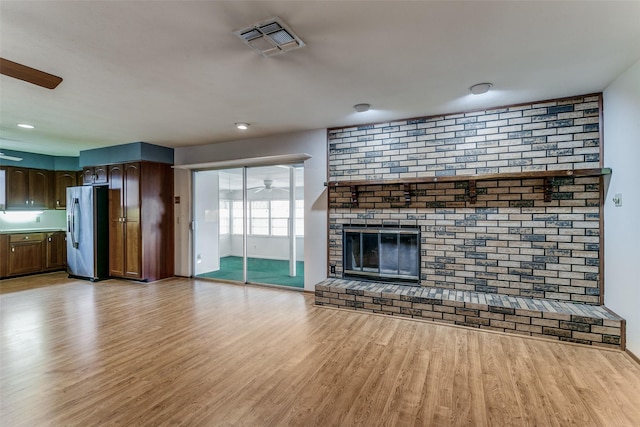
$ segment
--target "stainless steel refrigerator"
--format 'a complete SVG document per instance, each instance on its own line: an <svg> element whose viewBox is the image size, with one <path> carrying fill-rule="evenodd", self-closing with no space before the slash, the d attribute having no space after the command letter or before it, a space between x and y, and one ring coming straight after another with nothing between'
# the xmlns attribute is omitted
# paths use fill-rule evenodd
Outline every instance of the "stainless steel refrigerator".
<svg viewBox="0 0 640 427"><path fill-rule="evenodd" d="M108 201L108 188L104 186L79 186L67 188L66 200L67 212L67 262L69 277L83 278L94 281L108 278L109 268Z"/></svg>

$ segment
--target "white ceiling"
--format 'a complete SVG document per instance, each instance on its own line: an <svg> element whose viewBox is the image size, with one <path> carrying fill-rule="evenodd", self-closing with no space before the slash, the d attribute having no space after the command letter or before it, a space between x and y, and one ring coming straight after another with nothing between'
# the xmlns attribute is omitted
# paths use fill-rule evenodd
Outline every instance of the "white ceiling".
<svg viewBox="0 0 640 427"><path fill-rule="evenodd" d="M603 91L612 81L640 58L640 2L472 1L26 1L0 1L0 56L62 77L64 81L53 91L0 75L0 138L1 148L56 155L77 155L79 150L142 141L174 148L290 132L460 111ZM262 57L233 35L232 31L278 15L308 46L270 59ZM484 80L494 83L494 91L482 96L469 96L468 87ZM372 103L372 111L356 114L351 106L363 102ZM241 133L232 126L237 121L251 122L250 130ZM16 127L17 123L32 123L37 129L25 130Z"/></svg>

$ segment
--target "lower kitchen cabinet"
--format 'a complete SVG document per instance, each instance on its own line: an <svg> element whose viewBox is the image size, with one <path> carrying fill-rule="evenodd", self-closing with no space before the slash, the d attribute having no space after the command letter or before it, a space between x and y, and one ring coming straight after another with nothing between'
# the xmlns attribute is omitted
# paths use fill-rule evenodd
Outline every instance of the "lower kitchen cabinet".
<svg viewBox="0 0 640 427"><path fill-rule="evenodd" d="M12 276L40 272L45 270L45 256L44 247L45 233L21 233L19 234L13 234L9 235L8 268L8 276Z"/></svg>
<svg viewBox="0 0 640 427"><path fill-rule="evenodd" d="M46 247L45 268L48 270L53 270L64 269L66 266L66 234L63 232L51 232L47 233L46 244L45 242Z"/></svg>
<svg viewBox="0 0 640 427"><path fill-rule="evenodd" d="M1 250L0 261L0 276L3 278L65 269L66 265L66 237L63 231L50 232L16 233L0 235L0 246Z"/></svg>

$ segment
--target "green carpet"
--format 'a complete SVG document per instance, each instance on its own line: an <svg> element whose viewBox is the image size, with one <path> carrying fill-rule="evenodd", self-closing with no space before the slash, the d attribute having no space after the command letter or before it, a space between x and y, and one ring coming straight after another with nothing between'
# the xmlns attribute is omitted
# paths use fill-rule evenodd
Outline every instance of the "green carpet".
<svg viewBox="0 0 640 427"><path fill-rule="evenodd" d="M296 277L289 276L289 262L285 260L273 260L257 258L248 258L247 280L250 282L281 285L302 288L304 287L304 262L300 261L296 262ZM214 278L226 280L243 281L243 261L242 257L229 256L220 259L220 270L201 274L196 277Z"/></svg>

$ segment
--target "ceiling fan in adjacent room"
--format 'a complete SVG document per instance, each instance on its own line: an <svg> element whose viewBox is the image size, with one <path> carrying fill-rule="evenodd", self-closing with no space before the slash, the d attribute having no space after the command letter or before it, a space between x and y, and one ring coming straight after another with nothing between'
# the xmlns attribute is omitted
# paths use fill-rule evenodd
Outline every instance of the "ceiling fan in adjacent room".
<svg viewBox="0 0 640 427"><path fill-rule="evenodd" d="M264 191L264 192L271 193L274 189L278 192L283 192L288 193L288 189L284 188L276 187L273 186L273 180L269 179L266 179L263 181L264 185L262 186L248 188L248 190L253 192L253 194L257 194Z"/></svg>
<svg viewBox="0 0 640 427"><path fill-rule="evenodd" d="M263 186L253 187L248 189L254 191L254 193L258 193L264 191L271 192L272 190L273 181L269 179L265 179L263 182L264 184Z"/></svg>
<svg viewBox="0 0 640 427"><path fill-rule="evenodd" d="M63 78L14 62L4 58L0 58L0 74L1 74L31 83L48 89L54 89L62 82Z"/></svg>

